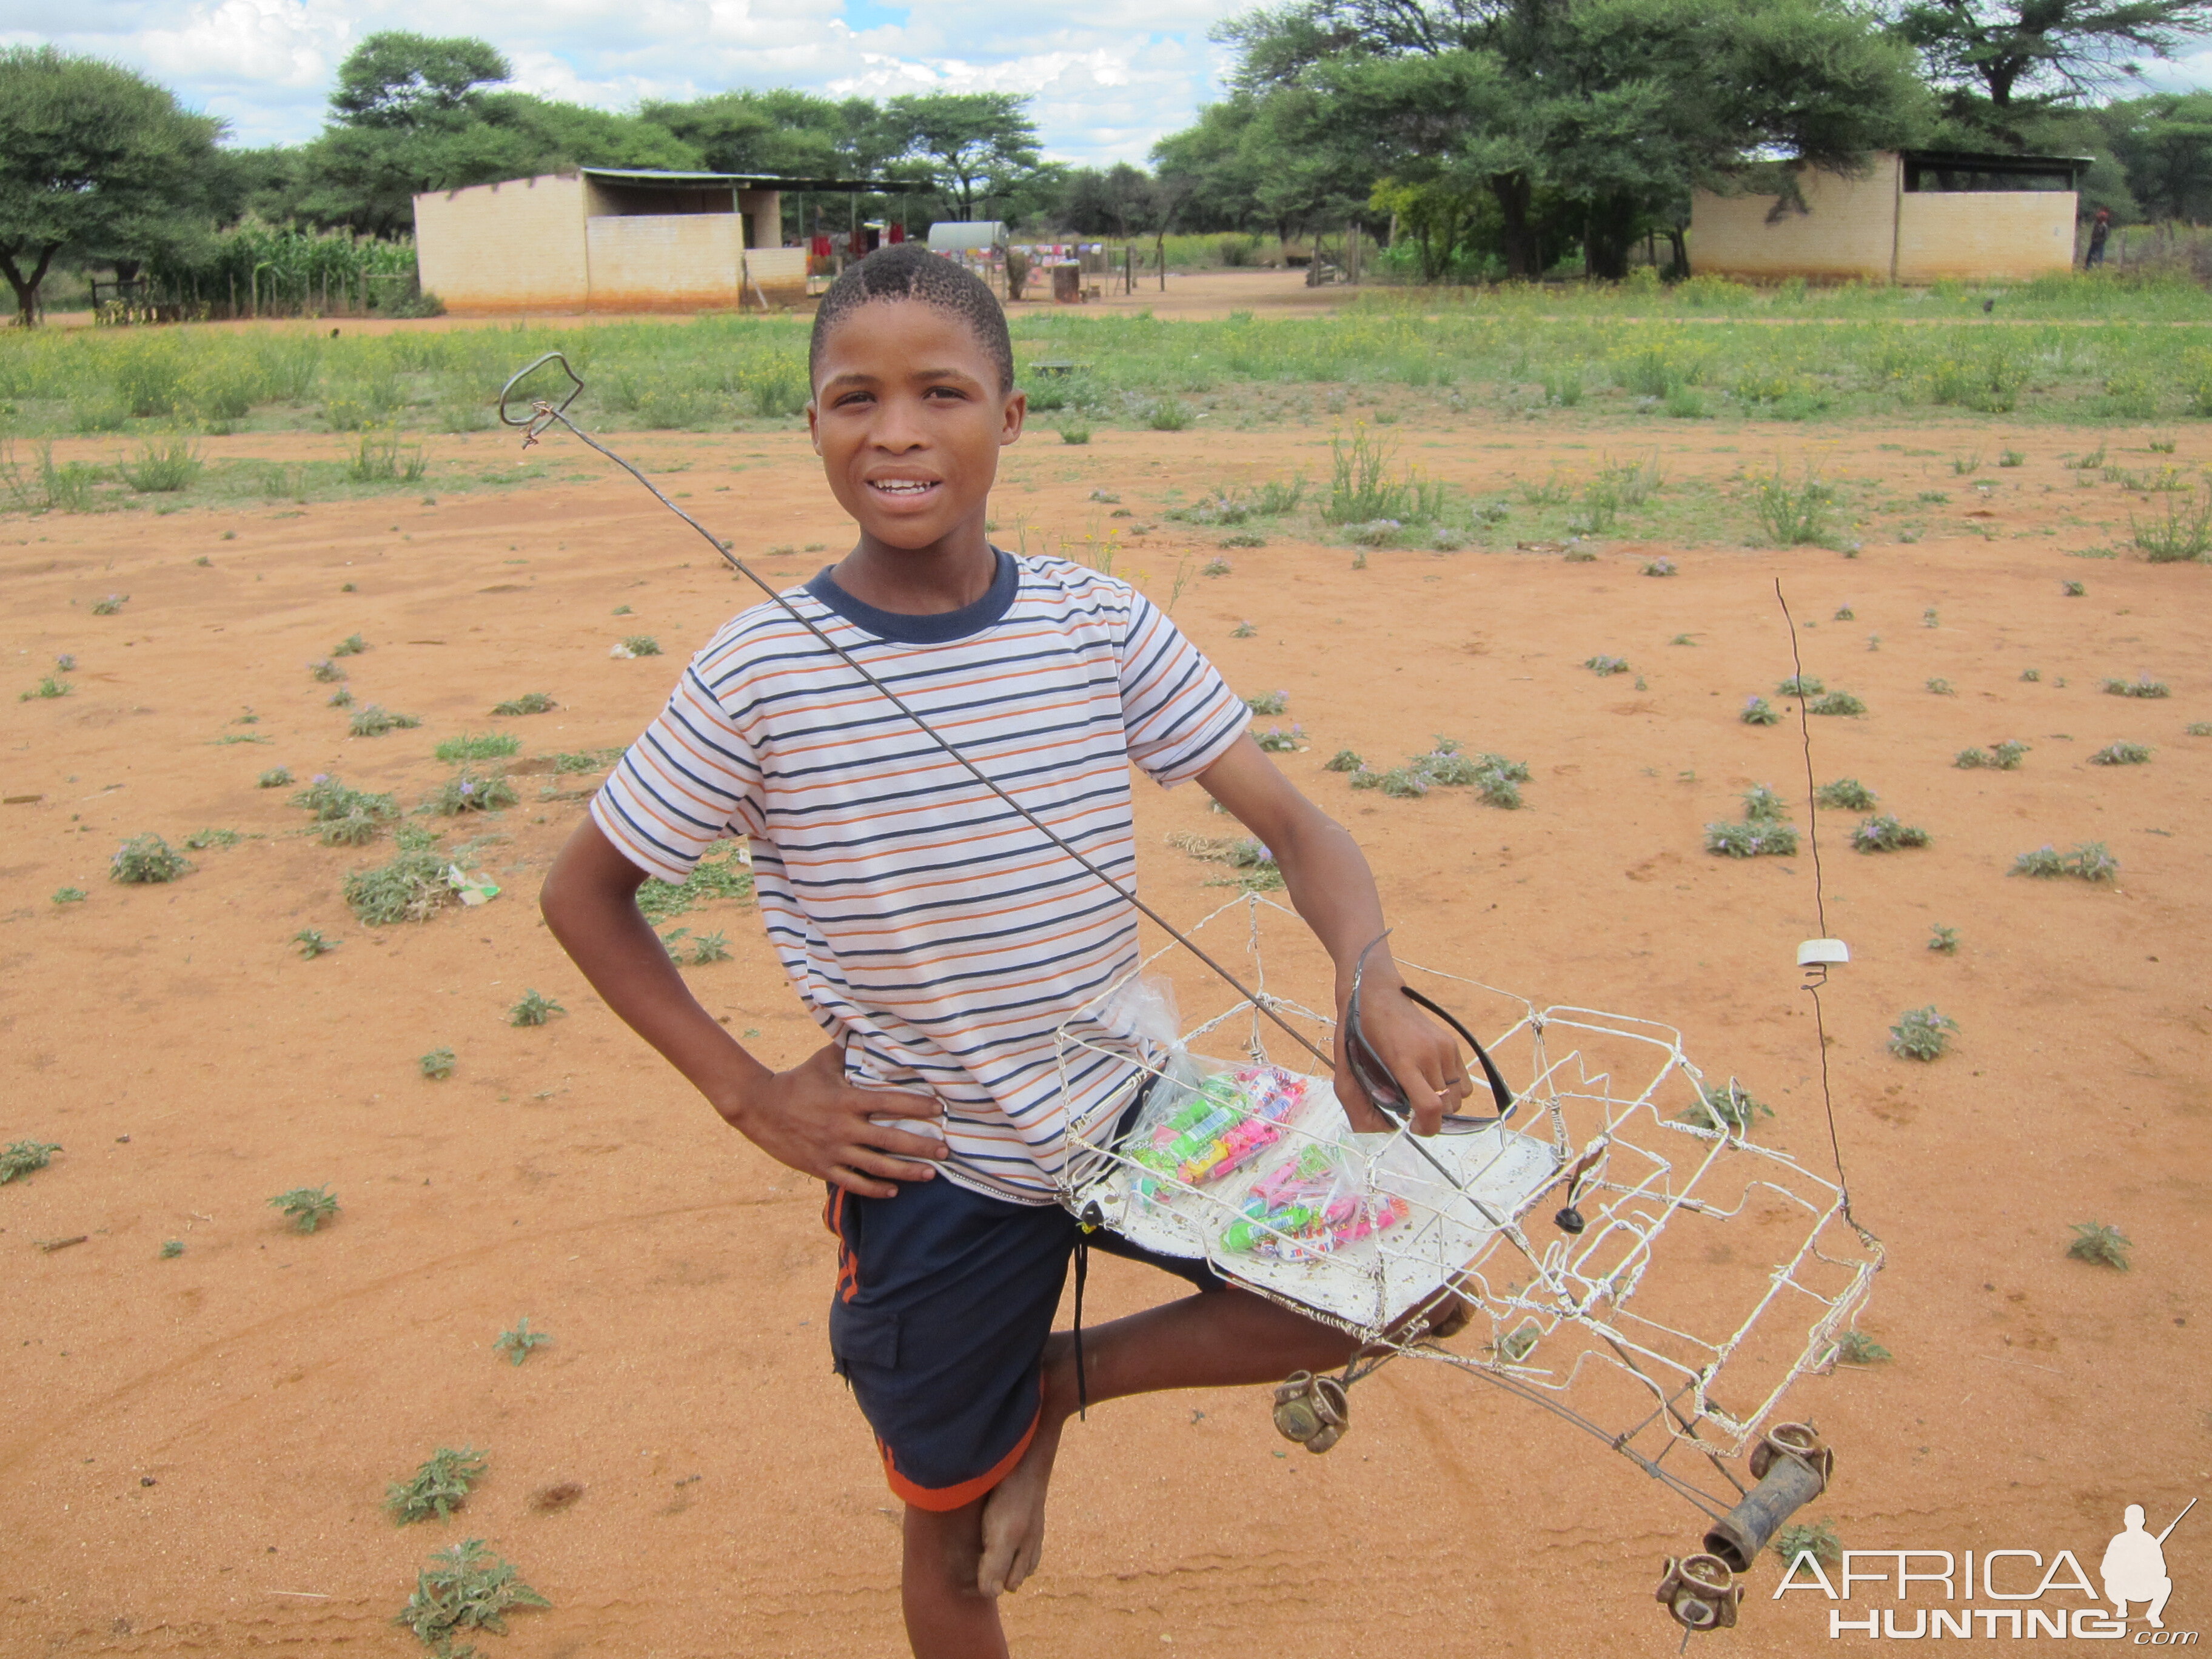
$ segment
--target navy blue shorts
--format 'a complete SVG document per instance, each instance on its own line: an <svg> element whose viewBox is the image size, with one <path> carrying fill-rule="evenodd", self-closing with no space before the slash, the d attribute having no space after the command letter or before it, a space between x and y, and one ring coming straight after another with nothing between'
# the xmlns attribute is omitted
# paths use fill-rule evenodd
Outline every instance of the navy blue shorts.
<svg viewBox="0 0 2212 1659"><path fill-rule="evenodd" d="M830 1188L823 1218L840 1241L838 1279L828 1325L833 1357L875 1434L891 1491L908 1504L935 1512L957 1509L986 1494L1014 1468L1033 1437L1041 1408L1041 1364L1081 1226L1062 1206L1013 1204L964 1188L942 1176L902 1185L895 1198L875 1200ZM1089 1247L1158 1267L1206 1291L1227 1284L1205 1260L1158 1256L1100 1228L1082 1236Z"/></svg>

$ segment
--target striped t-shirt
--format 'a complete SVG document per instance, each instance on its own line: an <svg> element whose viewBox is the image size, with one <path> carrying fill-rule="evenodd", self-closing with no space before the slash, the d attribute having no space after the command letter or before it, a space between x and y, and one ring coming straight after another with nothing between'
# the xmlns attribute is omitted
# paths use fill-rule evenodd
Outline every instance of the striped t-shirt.
<svg viewBox="0 0 2212 1659"><path fill-rule="evenodd" d="M846 1077L857 1085L931 1093L945 1106L948 1176L980 1190L1035 1203L1051 1201L1067 1130L1093 1120L1137 1062L1140 1043L1119 1015L1084 1011L1139 960L1135 910L987 789L780 605L763 603L737 616L692 660L660 716L626 754L592 803L593 819L617 848L652 876L678 882L718 837L749 836L757 895L769 939L807 1008L843 1049ZM1128 890L1135 883L1130 762L1164 786L1198 775L1243 732L1249 713L1209 662L1156 607L1127 585L1066 561L998 553L991 590L962 611L924 617L884 613L847 595L825 572L786 597L1006 791ZM1055 1041L1062 1025L1089 1048Z"/></svg>

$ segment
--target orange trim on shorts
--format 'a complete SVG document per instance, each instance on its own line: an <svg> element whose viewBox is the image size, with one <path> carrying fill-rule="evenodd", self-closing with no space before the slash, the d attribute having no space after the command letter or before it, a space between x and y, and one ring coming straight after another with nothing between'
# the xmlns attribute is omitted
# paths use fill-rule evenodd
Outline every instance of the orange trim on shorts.
<svg viewBox="0 0 2212 1659"><path fill-rule="evenodd" d="M983 1474L949 1487L933 1489L919 1486L902 1475L896 1468L890 1449L878 1437L878 1443L890 1489L905 1503L926 1511L941 1513L959 1509L984 1497L1010 1474L1030 1446L1041 1421L1042 1405L1017 1443L999 1462Z"/></svg>

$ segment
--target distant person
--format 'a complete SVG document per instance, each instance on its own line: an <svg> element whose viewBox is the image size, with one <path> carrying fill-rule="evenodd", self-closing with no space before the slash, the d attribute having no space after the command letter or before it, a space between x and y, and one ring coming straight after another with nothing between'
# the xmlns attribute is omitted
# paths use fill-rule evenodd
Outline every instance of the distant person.
<svg viewBox="0 0 2212 1659"><path fill-rule="evenodd" d="M2128 1618L2127 1605L2133 1601L2148 1601L2147 1622L2152 1628L2163 1629L2162 1612L2172 1588L2163 1561L2162 1535L2153 1536L2144 1530L2145 1512L2141 1505L2129 1504L2124 1511L2124 1531L2112 1537L2100 1568L2107 1599L2114 1604L2116 1617L2124 1621Z"/></svg>
<svg viewBox="0 0 2212 1659"><path fill-rule="evenodd" d="M829 1346L873 1433L903 1516L902 1607L912 1651L926 1659L992 1659L1007 1653L996 1601L1037 1567L1054 1455L1079 1403L1166 1389L1261 1383L1344 1364L1357 1339L1229 1283L1203 1260L1158 1256L1062 1209L1055 1182L1079 1133L1125 1133L1149 1049L1126 1015L1097 1012L1097 998L1140 963L1135 908L931 741L810 628L880 675L967 755L1125 885L1136 880L1130 769L1167 786L1194 778L1274 852L1294 902L1335 963L1340 1003L1364 950L1374 1046L1412 1099L1417 1131L1432 1134L1469 1087L1451 1038L1398 994L1374 878L1353 838L1300 793L1248 734L1249 709L1175 624L1130 585L1062 558L996 550L985 533L996 464L1025 421L1003 307L974 273L915 244L872 253L830 287L812 325L808 420L831 494L859 527L852 550L783 598L741 612L694 657L662 714L611 775L544 885L546 921L606 1002L769 1157L828 1184L825 1220L839 1241ZM768 939L829 1044L781 1073L749 1054L694 997L634 899L647 878L678 883L723 836L745 836ZM1078 1241L1176 1274L1194 1293L1072 1336L1052 1327ZM1339 1095L1356 1129L1389 1125L1343 1072ZM759 1535L791 1571L787 1518L762 1514ZM1057 1032L1082 1021L1077 1058L1062 1063Z"/></svg>
<svg viewBox="0 0 2212 1659"><path fill-rule="evenodd" d="M2100 208L2094 216L2085 258L2085 269L2095 268L2103 264L2112 216L2109 209Z"/></svg>

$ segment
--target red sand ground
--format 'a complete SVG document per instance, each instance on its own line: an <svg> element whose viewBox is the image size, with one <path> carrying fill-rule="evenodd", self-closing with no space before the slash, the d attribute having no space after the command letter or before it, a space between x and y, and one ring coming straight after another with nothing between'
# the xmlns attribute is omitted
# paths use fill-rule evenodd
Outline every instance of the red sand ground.
<svg viewBox="0 0 2212 1659"><path fill-rule="evenodd" d="M747 595L633 485L572 448L556 467L594 477L502 495L0 524L13 690L73 652L75 696L3 704L0 1139L62 1142L51 1169L0 1189L8 1364L0 1372L0 1654L415 1653L390 1622L431 1547L486 1537L555 1603L478 1645L512 1656L898 1653L896 1509L824 1349L832 1255L816 1188L737 1139L592 999L537 921L534 885L581 807L531 775L487 861L507 891L488 908L372 932L343 907L341 876L390 852L322 848L258 772L277 763L416 798L444 775L430 748L532 688L562 706L511 726L534 753L623 744L654 714L683 656ZM1586 564L1528 554L1373 554L1280 540L1187 587L1174 614L1244 691L1285 687L1313 745L1284 764L1368 846L1407 953L1527 994L1671 1022L1700 1062L1775 1103L1771 1138L1819 1165L1825 1149L1811 1025L1792 952L1815 929L1810 860L1709 857L1699 833L1754 781L1802 795L1796 727L1747 728L1735 713L1790 668L1771 583L1786 580L1808 670L1865 697L1869 718L1814 723L1818 774L1860 776L1934 845L1875 859L1844 850L1848 814L1826 820L1830 921L1857 952L1828 998L1839 1129L1862 1214L1893 1251L1864 1323L1895 1360L1806 1383L1792 1402L1840 1448L1838 1483L1815 1506L1854 1547L2100 1549L2130 1500L2163 1522L2212 1477L2206 1325L2210 740L2182 734L2212 712L2205 568L2075 561L2031 531L2053 507L2021 490L1984 541L1953 507L1947 531L1861 556L1613 544ZM1673 1654L1676 1633L1648 1596L1662 1557L1692 1543L1698 1518L1594 1442L1440 1368L1397 1365L1360 1389L1352 1436L1326 1459L1279 1449L1261 1390L1116 1403L1070 1434L1043 1574L1006 1607L1023 1654ZM1153 520L1160 491L1316 467L1312 434L1109 434L1081 452L1031 441L1012 457L996 510L1038 537L1103 530L1100 485ZM798 436L638 440L746 550L839 539L842 528ZM1444 732L1532 764L1525 811L1352 793L1319 763L1343 744L1387 764ZM687 971L706 1000L783 1064L816 1041L744 909L684 918L730 933L733 961ZM1146 890L1179 919L1222 896L1164 837L1223 828L1193 790L1139 799ZM1424 458L1469 489L1589 459L1522 424L1452 432ZM436 1446L486 1449L491 1475L450 1524L394 1528L380 1498ZM355 741L301 665L356 629L374 648L349 663L356 696L424 716L422 729ZM246 830L173 886L124 888L103 876L125 836ZM1818 1598L1770 1602L1771 1560L1722 1652L1827 1652ZM2008 878L2019 851L2096 838L2124 862L2117 888ZM2212 1620L2212 1521L2170 1541L2176 1630ZM1891 1019L1933 1001L1962 1026L1951 1055L1920 1066L1883 1051ZM1156 596L1215 538L1167 524L1121 556ZM2097 1218L2137 1241L2128 1274L2064 1260L2068 1224ZM1929 466L1875 450L1880 431L1828 428L1819 446L1832 475ZM287 1231L268 1195L327 1182L343 1212L312 1237ZM1726 474L1740 434L1706 430L1666 457L1671 477ZM1108 1260L1096 1281L1099 1318L1164 1294L1160 1280ZM2034 745L2018 773L1955 771L1953 751L2013 736ZM489 1346L520 1315L556 1339L518 1369ZM2163 702L2100 696L2099 679L2147 669L2174 687ZM340 440L211 441L224 454L337 453ZM2085 756L2117 738L2154 745L2148 766L2094 769ZM543 1030L503 1023L526 987L568 1010ZM2047 433L2016 477L2055 479L2070 434ZM451 1081L424 1081L416 1056L445 1044L459 1054ZM1626 656L1649 689L1582 668L1599 651ZM671 655L619 662L609 644L652 632ZM289 942L312 926L342 943L308 962ZM483 438L434 441L439 461L490 453ZM1932 923L1960 929L1955 958L1923 948ZM763 556L793 576L832 555ZM1972 448L1987 428L1921 435Z"/></svg>

